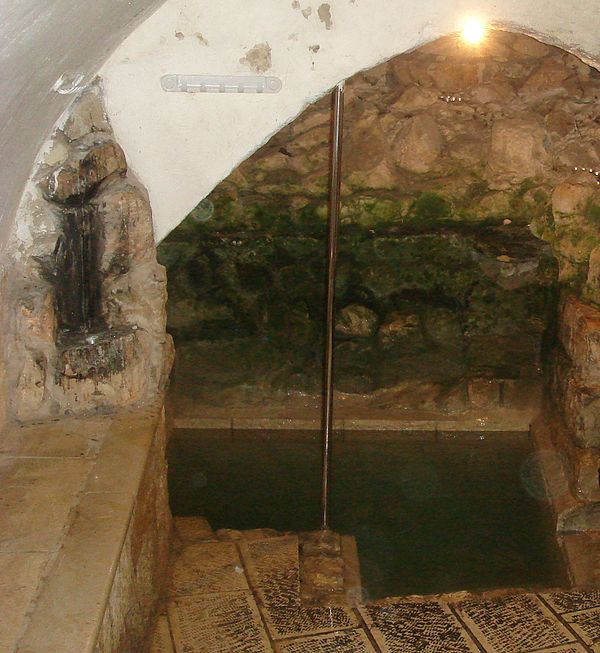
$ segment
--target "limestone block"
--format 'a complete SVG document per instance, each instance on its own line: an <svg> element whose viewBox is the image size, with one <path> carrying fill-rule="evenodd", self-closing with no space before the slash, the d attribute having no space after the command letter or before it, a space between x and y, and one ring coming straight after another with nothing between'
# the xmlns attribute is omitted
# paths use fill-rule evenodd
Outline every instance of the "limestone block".
<svg viewBox="0 0 600 653"><path fill-rule="evenodd" d="M399 114L412 113L429 107L439 102L439 94L436 90L415 85L411 85L394 101L391 107L392 113Z"/></svg>
<svg viewBox="0 0 600 653"><path fill-rule="evenodd" d="M591 176L587 173L581 173L557 185L552 194L552 208L554 217L557 224L561 224L564 219L561 214L571 215L582 212L585 208L588 201L594 194L595 190Z"/></svg>
<svg viewBox="0 0 600 653"><path fill-rule="evenodd" d="M33 282L25 287L21 288L17 298L17 307L16 332L18 340L25 344L28 349L32 350L49 351L53 348L56 336L56 321L54 295L52 287L43 281Z"/></svg>
<svg viewBox="0 0 600 653"><path fill-rule="evenodd" d="M100 260L100 269L106 275L114 270L125 272L132 264L155 256L155 249L151 208L145 193L125 179L119 178L112 178L102 185L91 203L96 209L98 222L102 225L103 251Z"/></svg>
<svg viewBox="0 0 600 653"><path fill-rule="evenodd" d="M538 120L534 118L524 117L498 120L494 123L491 132L491 142L488 163L488 177L493 188L500 188L503 180L516 182L545 173L549 159L548 154L544 146L545 131Z"/></svg>
<svg viewBox="0 0 600 653"><path fill-rule="evenodd" d="M488 145L485 141L485 134L482 139L480 135L460 134L449 143L449 154L452 158L457 160L468 166L480 167L485 159Z"/></svg>
<svg viewBox="0 0 600 653"><path fill-rule="evenodd" d="M67 138L61 135L61 132L57 132L53 140L49 145L49 150L43 154L43 164L50 166L55 166L65 161L69 154L70 149Z"/></svg>
<svg viewBox="0 0 600 653"><path fill-rule="evenodd" d="M34 353L24 352L22 362L15 386L11 389L9 401L13 413L17 419L26 420L42 414L42 408L45 397L46 373L45 361Z"/></svg>
<svg viewBox="0 0 600 653"><path fill-rule="evenodd" d="M395 161L401 167L409 171L417 173L425 173L430 171L441 153L444 141L440 128L432 117L428 115L419 115L406 120L392 144Z"/></svg>
<svg viewBox="0 0 600 653"><path fill-rule="evenodd" d="M96 89L86 92L74 102L71 108L69 116L63 128L64 133L70 141L76 140L90 133L100 131L110 131L107 117Z"/></svg>
<svg viewBox="0 0 600 653"><path fill-rule="evenodd" d="M350 173L368 171L378 166L382 161L386 153L386 142L381 129L377 123L377 116L374 115L360 121L349 129L344 144L344 167Z"/></svg>
<svg viewBox="0 0 600 653"><path fill-rule="evenodd" d="M558 404L566 423L579 447L600 447L600 385L586 385L574 371L567 372L554 370L553 397Z"/></svg>
<svg viewBox="0 0 600 653"><path fill-rule="evenodd" d="M580 140L573 141L566 139L559 143L556 150L556 165L563 166L572 170L576 167L585 167L595 169L597 168L599 158L595 146L591 143ZM573 125L571 116L571 130Z"/></svg>
<svg viewBox="0 0 600 653"><path fill-rule="evenodd" d="M544 60L534 72L525 80L520 89L520 93L539 93L539 92L555 94L561 93L566 94L566 89L561 85L569 76L571 72L565 65L561 59L556 57L552 57Z"/></svg>
<svg viewBox="0 0 600 653"><path fill-rule="evenodd" d="M148 462L138 489L132 516L118 563L114 579L93 653L109 653L146 650L145 644L149 627L156 612L157 604L166 584L168 565L169 543L172 521L169 510L166 477L165 438L164 425L159 425L148 453Z"/></svg>
<svg viewBox="0 0 600 653"><path fill-rule="evenodd" d="M559 323L559 338L572 362L577 369L583 381L595 383L600 381L600 309L585 303L572 295L568 295L561 304Z"/></svg>
<svg viewBox="0 0 600 653"><path fill-rule="evenodd" d="M52 273L54 265L54 252L59 238L61 234L62 218L60 211L56 207L41 199L35 199L28 204L26 216L27 222L23 227L27 229L31 240L26 250L29 255L37 261L45 274Z"/></svg>
<svg viewBox="0 0 600 653"><path fill-rule="evenodd" d="M491 83L475 86L469 89L469 94L471 99L478 103L485 104L491 104L504 105L514 99L515 95L515 91L511 83L506 80L499 80Z"/></svg>
<svg viewBox="0 0 600 653"><path fill-rule="evenodd" d="M119 283L114 284L115 300L120 306L120 310L127 322L152 335L160 341L164 340L166 325L166 301L167 293L166 272L165 268L154 261L146 261L135 266L131 269L129 274L119 278Z"/></svg>
<svg viewBox="0 0 600 653"><path fill-rule="evenodd" d="M440 91L451 94L455 94L471 86L482 83L484 80L485 63L476 61L459 61L448 59L448 60L434 63L429 65L428 73Z"/></svg>
<svg viewBox="0 0 600 653"><path fill-rule="evenodd" d="M398 181L398 176L393 168L386 160L383 160L373 168L366 170L356 170L348 174L343 183L343 189L346 183L350 187L376 189L394 189Z"/></svg>
<svg viewBox="0 0 600 653"><path fill-rule="evenodd" d="M351 304L342 309L339 313L335 326L335 333L348 337L369 337L373 335L377 326L378 317L376 313L367 307L356 304Z"/></svg>
<svg viewBox="0 0 600 653"><path fill-rule="evenodd" d="M122 150L109 134L99 132L86 135L77 141L73 142L70 154L65 162L49 170L44 171L38 183L45 197L54 202L64 203L74 198L89 193L93 188L110 175L114 173L125 174L127 167L125 157Z"/></svg>
<svg viewBox="0 0 600 653"><path fill-rule="evenodd" d="M518 53L527 57L538 58L544 57L551 52L551 48L548 46L532 38L522 34L514 34L514 40L511 47Z"/></svg>
<svg viewBox="0 0 600 653"><path fill-rule="evenodd" d="M390 60L389 64L391 75L396 84L404 86L415 83L423 87L433 87L433 81L427 71L428 65L427 61L423 62L415 57L410 58L394 58Z"/></svg>
<svg viewBox="0 0 600 653"><path fill-rule="evenodd" d="M384 345L390 345L408 339L412 342L416 339L422 344L423 340L421 330L420 319L418 314L407 314L393 313L380 327L378 333L378 339Z"/></svg>
<svg viewBox="0 0 600 653"><path fill-rule="evenodd" d="M584 449L577 447L573 447L570 453L570 463L573 480L573 485L576 492L577 498L587 501L600 501L600 485L599 481L600 459L600 449Z"/></svg>
<svg viewBox="0 0 600 653"><path fill-rule="evenodd" d="M467 390L468 398L472 408L488 408L492 406L496 406L500 404L500 380L491 378L473 378L468 381L467 386Z"/></svg>

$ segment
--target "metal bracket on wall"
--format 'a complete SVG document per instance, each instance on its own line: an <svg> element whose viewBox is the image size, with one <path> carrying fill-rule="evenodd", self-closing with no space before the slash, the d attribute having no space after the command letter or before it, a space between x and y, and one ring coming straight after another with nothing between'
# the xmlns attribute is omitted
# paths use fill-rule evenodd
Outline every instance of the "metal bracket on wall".
<svg viewBox="0 0 600 653"><path fill-rule="evenodd" d="M282 81L276 77L254 76L212 75L201 75L197 74L187 75L169 74L161 77L161 86L164 91L171 92L206 93L278 93L282 87Z"/></svg>

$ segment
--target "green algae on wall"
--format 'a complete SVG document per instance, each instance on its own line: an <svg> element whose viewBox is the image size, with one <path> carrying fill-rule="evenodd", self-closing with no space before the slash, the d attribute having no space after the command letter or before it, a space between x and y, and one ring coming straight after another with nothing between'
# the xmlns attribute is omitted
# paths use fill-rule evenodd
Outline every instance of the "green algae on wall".
<svg viewBox="0 0 600 653"><path fill-rule="evenodd" d="M532 375L539 366L546 324L554 309L556 268L548 247L520 226L459 221L451 212L451 203L438 193L422 193L410 204L372 198L348 202L340 235L340 251L336 289L338 316L346 310L347 324L339 317L336 340L337 382L340 389L350 392L368 392L415 379L451 385L473 376L516 378ZM315 203L296 210L288 206L279 210L272 204L243 202L244 218L237 219L240 208L215 199L213 218L199 223L193 213L159 246L159 257L169 272L169 329L188 356L206 356L206 343L236 349L236 366L246 371L235 379L286 390L316 391L319 387L324 312L326 224L321 206Z"/></svg>

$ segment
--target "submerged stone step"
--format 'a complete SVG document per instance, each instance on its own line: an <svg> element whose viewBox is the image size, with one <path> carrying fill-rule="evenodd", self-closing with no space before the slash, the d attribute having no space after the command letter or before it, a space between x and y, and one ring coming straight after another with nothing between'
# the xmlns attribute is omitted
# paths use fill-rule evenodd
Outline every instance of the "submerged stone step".
<svg viewBox="0 0 600 653"><path fill-rule="evenodd" d="M241 561L235 544L231 542L206 541L185 546L173 562L169 592L170 596L185 596L217 592L225 592L239 590L247 590L248 586Z"/></svg>
<svg viewBox="0 0 600 653"><path fill-rule="evenodd" d="M151 640L149 652L152 653L174 653L174 651L168 619L166 615L160 615L157 620Z"/></svg>
<svg viewBox="0 0 600 653"><path fill-rule="evenodd" d="M268 607L300 605L300 579L298 541L298 536L293 535L252 541L240 541L240 548L250 580L262 603Z"/></svg>
<svg viewBox="0 0 600 653"><path fill-rule="evenodd" d="M184 544L190 544L210 540L216 540L217 537L209 523L204 517L190 516L178 516L174 518L175 532L180 541Z"/></svg>

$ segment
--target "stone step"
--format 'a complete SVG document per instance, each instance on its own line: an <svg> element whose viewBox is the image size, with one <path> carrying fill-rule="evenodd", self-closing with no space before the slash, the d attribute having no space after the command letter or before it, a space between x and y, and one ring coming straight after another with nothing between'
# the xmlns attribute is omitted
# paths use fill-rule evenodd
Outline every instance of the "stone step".
<svg viewBox="0 0 600 653"><path fill-rule="evenodd" d="M174 653L174 651L168 619L166 615L160 615L157 620L151 639L149 653Z"/></svg>
<svg viewBox="0 0 600 653"><path fill-rule="evenodd" d="M217 537L209 523L204 517L190 516L176 516L174 520L175 535L180 542L185 545L206 541L216 540Z"/></svg>
<svg viewBox="0 0 600 653"><path fill-rule="evenodd" d="M349 607L360 604L363 600L358 553L354 536L342 536L332 531L316 531L299 534L300 554L300 578L302 603L306 605L320 605L327 606L340 605Z"/></svg>
<svg viewBox="0 0 600 653"><path fill-rule="evenodd" d="M234 542L205 541L187 545L179 552L172 564L170 581L168 593L172 597L187 596L217 592L224 592L249 589L237 548Z"/></svg>

